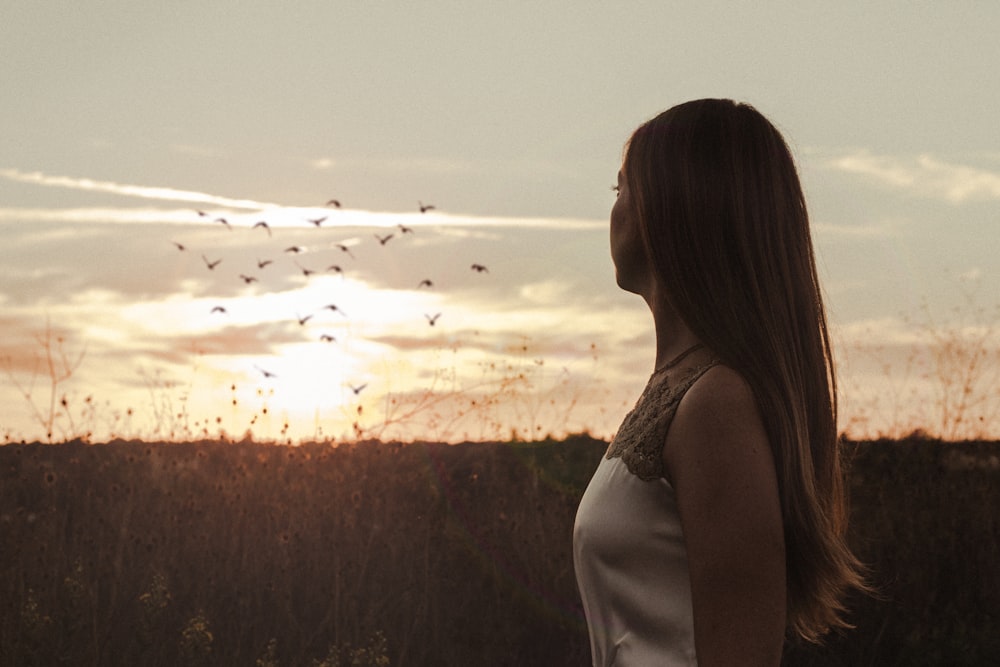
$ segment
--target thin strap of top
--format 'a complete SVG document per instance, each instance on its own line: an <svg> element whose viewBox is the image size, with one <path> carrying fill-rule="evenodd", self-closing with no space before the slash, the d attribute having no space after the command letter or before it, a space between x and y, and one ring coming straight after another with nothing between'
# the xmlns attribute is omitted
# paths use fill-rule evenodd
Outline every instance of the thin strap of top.
<svg viewBox="0 0 1000 667"><path fill-rule="evenodd" d="M654 369L654 375L668 370L675 367L692 353L704 347L703 343L697 343L682 352L670 361L658 368Z"/></svg>

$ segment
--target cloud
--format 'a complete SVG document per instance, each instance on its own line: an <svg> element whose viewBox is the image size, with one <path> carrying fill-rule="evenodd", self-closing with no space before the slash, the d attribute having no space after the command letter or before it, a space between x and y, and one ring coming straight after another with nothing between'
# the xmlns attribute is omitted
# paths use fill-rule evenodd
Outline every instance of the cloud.
<svg viewBox="0 0 1000 667"><path fill-rule="evenodd" d="M334 160L330 158L317 158L309 161L309 165L316 170L323 171L331 169L335 164Z"/></svg>
<svg viewBox="0 0 1000 667"><path fill-rule="evenodd" d="M225 326L216 331L209 331L197 334L169 335L151 339L149 356L177 364L187 362L192 352L204 355L237 356L255 356L273 354L283 345L299 343L303 342L303 334L283 324L271 322L263 322L254 324Z"/></svg>
<svg viewBox="0 0 1000 667"><path fill-rule="evenodd" d="M0 177L12 181L50 187L106 193L149 200L172 201L248 210L246 220L232 219L231 223L252 225L264 214L271 226L309 226L308 217L330 216L333 210L323 207L294 207L246 199L237 199L200 192L153 186L144 186L81 178L48 175L41 172L23 172L17 169L0 169ZM341 227L395 227L401 224L408 226L524 228L566 230L598 230L606 227L606 221L568 218L474 216L450 214L442 211L396 213L349 209L337 211L326 224ZM192 210L145 207L74 207L70 208L0 208L0 221L51 221L81 223L115 222L122 223L144 223L155 222L192 223ZM212 221L210 216L203 221Z"/></svg>
<svg viewBox="0 0 1000 667"><path fill-rule="evenodd" d="M981 278L983 271L977 267L973 267L957 275L959 280L965 282L976 282Z"/></svg>
<svg viewBox="0 0 1000 667"><path fill-rule="evenodd" d="M44 222L89 223L95 224L114 223L128 224L135 223L177 223L190 224L192 220L192 211L188 209L166 209L147 207L130 207L122 208L98 207L49 208L0 208L0 221L27 222Z"/></svg>
<svg viewBox="0 0 1000 667"><path fill-rule="evenodd" d="M975 167L942 161L928 154L922 154L912 158L874 154L865 149L826 160L826 167L836 170L861 175L890 187L906 191L915 195L942 199L958 205L970 201L995 200L1000 199L1000 173Z"/></svg>
<svg viewBox="0 0 1000 667"><path fill-rule="evenodd" d="M567 231L600 230L606 227L606 222L582 219L529 217L496 217L440 214L399 213L356 210L342 210L323 225L341 228L394 228L401 224L411 227L430 226L441 228L441 233L464 238L487 238L485 233L463 230L458 228L509 228L562 230ZM197 218L191 209L172 209L149 207L82 207L62 208L13 207L0 209L0 221L27 222L104 223L165 223L188 224L202 222L209 225L218 226L213 217ZM226 217L231 224L250 226L265 217L271 227L295 227L308 228L312 226L307 220L309 216L329 213L329 209L313 208L278 207L271 210ZM446 232L445 227L455 228Z"/></svg>
<svg viewBox="0 0 1000 667"><path fill-rule="evenodd" d="M252 200L228 198L201 192L180 190L172 188L124 184L107 181L99 181L87 178L77 178L65 176L52 176L37 172L25 172L15 169L1 169L0 177L17 182L46 186L107 193L148 199L206 204L241 209L258 209L279 207L278 204L260 202Z"/></svg>
<svg viewBox="0 0 1000 667"><path fill-rule="evenodd" d="M54 354L54 360L58 363L61 357L73 360L79 354L78 345L64 348L65 341L71 341L73 337L73 329L57 323L51 323L40 317L26 317L14 309L8 309L0 318L0 326L5 333L4 338L0 346L0 369L6 374L28 374L32 377L44 376L46 372L44 360L46 345Z"/></svg>

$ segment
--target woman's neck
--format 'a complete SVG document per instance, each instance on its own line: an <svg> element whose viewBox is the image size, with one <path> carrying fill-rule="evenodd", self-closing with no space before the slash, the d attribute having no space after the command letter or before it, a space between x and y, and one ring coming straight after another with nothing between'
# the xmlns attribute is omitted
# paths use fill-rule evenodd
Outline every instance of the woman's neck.
<svg viewBox="0 0 1000 667"><path fill-rule="evenodd" d="M670 364L690 350L703 343L691 330L665 298L647 298L647 303L651 309L654 321L656 342L656 356L654 369L659 370Z"/></svg>

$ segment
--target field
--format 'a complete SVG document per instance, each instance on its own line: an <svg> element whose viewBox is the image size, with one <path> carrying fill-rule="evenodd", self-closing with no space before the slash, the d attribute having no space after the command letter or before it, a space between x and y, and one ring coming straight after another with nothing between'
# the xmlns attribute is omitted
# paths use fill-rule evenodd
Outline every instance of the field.
<svg viewBox="0 0 1000 667"><path fill-rule="evenodd" d="M571 528L578 499L607 444L583 435L559 441L457 444L314 443L293 447L244 442L8 444L0 448L0 665L478 665L589 665L589 646L572 567ZM853 600L854 630L819 647L789 646L786 665L984 665L1000 661L1000 442L945 443L916 437L905 440L843 443L852 466L852 542L870 567L881 596Z"/></svg>

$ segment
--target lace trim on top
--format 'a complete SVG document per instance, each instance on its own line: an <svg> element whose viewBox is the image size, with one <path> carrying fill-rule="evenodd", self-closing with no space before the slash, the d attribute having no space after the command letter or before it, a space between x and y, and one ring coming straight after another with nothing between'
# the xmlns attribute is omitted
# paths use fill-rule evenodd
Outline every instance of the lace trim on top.
<svg viewBox="0 0 1000 667"><path fill-rule="evenodd" d="M689 369L671 382L665 373L653 373L635 406L626 416L612 440L604 458L610 459L620 457L631 473L648 482L665 476L662 453L668 429L681 399L689 388L709 369L719 364L718 360L714 359L705 364Z"/></svg>

